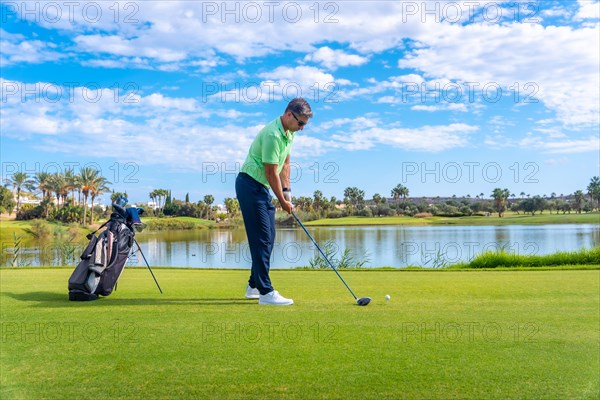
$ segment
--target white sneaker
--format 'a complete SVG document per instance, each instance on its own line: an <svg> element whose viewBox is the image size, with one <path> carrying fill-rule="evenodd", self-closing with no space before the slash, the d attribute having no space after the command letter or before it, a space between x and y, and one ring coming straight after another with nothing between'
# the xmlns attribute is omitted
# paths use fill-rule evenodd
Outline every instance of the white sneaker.
<svg viewBox="0 0 600 400"><path fill-rule="evenodd" d="M258 299L260 295L260 293L257 288L252 288L248 285L247 285L245 297L248 299Z"/></svg>
<svg viewBox="0 0 600 400"><path fill-rule="evenodd" d="M287 299L280 295L278 291L274 290L266 294L259 296L259 304L266 305L291 305L294 303L292 299Z"/></svg>

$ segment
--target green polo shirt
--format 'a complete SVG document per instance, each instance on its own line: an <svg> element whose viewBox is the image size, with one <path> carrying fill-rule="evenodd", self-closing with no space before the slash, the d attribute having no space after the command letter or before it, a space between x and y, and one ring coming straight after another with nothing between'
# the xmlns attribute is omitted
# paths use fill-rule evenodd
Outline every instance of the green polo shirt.
<svg viewBox="0 0 600 400"><path fill-rule="evenodd" d="M293 141L295 136L295 132L289 131L285 132L279 117L278 117L263 128L258 134L251 145L245 161L240 170L249 175L267 187L270 187L265 174L264 164L277 164L277 174L279 174L283 168L285 160L290 153Z"/></svg>

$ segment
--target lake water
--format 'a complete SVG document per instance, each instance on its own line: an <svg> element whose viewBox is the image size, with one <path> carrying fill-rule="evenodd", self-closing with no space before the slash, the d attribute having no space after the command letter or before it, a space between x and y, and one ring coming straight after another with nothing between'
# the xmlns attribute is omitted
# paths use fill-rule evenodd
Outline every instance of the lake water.
<svg viewBox="0 0 600 400"><path fill-rule="evenodd" d="M414 227L392 226L346 227L317 227L308 229L323 249L326 242L330 242L332 251L338 250L333 258L339 258L344 249L349 249L354 259L368 259L365 267L379 267L383 266L402 267L413 265L428 267L438 267L463 261L468 261L483 251L502 249L524 255L539 255L562 251L570 251L600 246L600 225L568 225L513 226L436 226ZM215 230L144 233L138 235L138 240L149 262L153 265L198 267L203 268L250 268L251 258L244 229L231 230ZM291 268L309 265L310 259L317 255L317 250L303 231L298 229L278 229L271 262L273 268ZM133 259L133 264L142 265L143 261Z"/></svg>
<svg viewBox="0 0 600 400"><path fill-rule="evenodd" d="M328 241L336 259L348 248L354 258L368 260L364 267L379 267L383 266L402 267L414 265L434 268L463 261L468 261L483 251L502 249L524 255L540 255L561 251L571 251L600 246L600 225L590 224L570 224L566 225L508 226L425 226L313 227L307 228L323 249ZM138 233L136 237L149 263L154 266L209 268L249 268L252 263L244 229L221 230L222 229L191 231L147 232ZM278 229L272 260L272 268L282 269L307 266L317 252L311 241L300 228ZM84 245L79 245L66 249L56 244L23 247L16 265L75 265ZM8 249L9 245L3 250L3 265L16 264ZM132 265L145 265L138 251L128 262Z"/></svg>

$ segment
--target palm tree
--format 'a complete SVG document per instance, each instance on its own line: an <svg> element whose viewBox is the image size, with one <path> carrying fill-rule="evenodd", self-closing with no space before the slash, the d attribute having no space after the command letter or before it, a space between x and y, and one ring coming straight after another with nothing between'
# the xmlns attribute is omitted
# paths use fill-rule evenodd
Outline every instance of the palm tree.
<svg viewBox="0 0 600 400"><path fill-rule="evenodd" d="M404 198L402 199L404 203L409 194L409 189L406 187L400 184L397 185L397 186L392 189L391 194L395 201L397 202L400 197Z"/></svg>
<svg viewBox="0 0 600 400"><path fill-rule="evenodd" d="M326 200L323 195L323 194L320 190L316 190L313 194L313 199L314 199L313 203L315 211L319 212L324 206L326 202Z"/></svg>
<svg viewBox="0 0 600 400"><path fill-rule="evenodd" d="M496 209L500 218L502 218L504 213L506 209L506 202L510 194L509 189L505 189L495 188L492 194L492 198L496 201L495 202Z"/></svg>
<svg viewBox="0 0 600 400"><path fill-rule="evenodd" d="M150 200L151 199L154 204L154 205L156 208L157 202L157 196L156 189L149 193ZM157 209L155 208L153 210L153 212Z"/></svg>
<svg viewBox="0 0 600 400"><path fill-rule="evenodd" d="M51 174L46 172L39 172L35 174L34 181L37 187L42 193L42 197L43 205L45 209L45 216L47 220L48 218L49 211L48 202L43 202L50 199L50 197Z"/></svg>
<svg viewBox="0 0 600 400"><path fill-rule="evenodd" d="M72 195L72 199L74 205L75 203L75 191L77 188L78 182L78 178L73 169L67 169L65 172L65 179L68 187L68 191L70 191Z"/></svg>
<svg viewBox="0 0 600 400"><path fill-rule="evenodd" d="M29 178L26 173L22 172L15 172L11 178L6 179L7 184L12 185L13 189L16 193L17 197L17 214L20 209L20 200L22 189L31 190L34 188L34 181Z"/></svg>
<svg viewBox="0 0 600 400"><path fill-rule="evenodd" d="M93 224L93 219L94 211L93 209L94 205L94 199L101 194L109 190L108 185L111 183L107 181L105 177L98 175L90 182L89 189L90 189L91 205L91 217L90 224Z"/></svg>
<svg viewBox="0 0 600 400"><path fill-rule="evenodd" d="M206 205L206 218L209 219L211 218L211 206L214 201L214 196L210 195L205 195L203 199L203 200Z"/></svg>
<svg viewBox="0 0 600 400"><path fill-rule="evenodd" d="M373 202L377 205L381 203L382 203L382 197L379 193L375 193L373 196Z"/></svg>
<svg viewBox="0 0 600 400"><path fill-rule="evenodd" d="M361 190L356 187L347 187L344 192L344 201L350 209L350 214L364 202L365 192ZM312 204L312 199L310 199L310 200Z"/></svg>
<svg viewBox="0 0 600 400"><path fill-rule="evenodd" d="M34 179L35 184L37 187L42 193L42 199L46 199L49 195L49 188L50 184L51 174L47 172L39 172L35 174Z"/></svg>
<svg viewBox="0 0 600 400"><path fill-rule="evenodd" d="M577 190L574 194L576 210L577 213L581 213L583 206L585 197L584 193L580 190Z"/></svg>
<svg viewBox="0 0 600 400"><path fill-rule="evenodd" d="M234 217L239 213L240 209L239 203L237 199L235 198L225 198L225 200L224 201L228 216L233 217Z"/></svg>
<svg viewBox="0 0 600 400"><path fill-rule="evenodd" d="M50 186L51 189L50 192L55 192L57 201L57 206L60 206L60 201L62 197L63 201L63 205L64 207L65 200L68 195L69 189L69 184L66 178L65 173L60 172L52 174L50 180L51 183Z"/></svg>
<svg viewBox="0 0 600 400"><path fill-rule="evenodd" d="M99 174L99 171L91 167L80 168L80 174L81 192L83 196L84 213L84 217L83 224L86 225L87 221L87 200L91 192L95 182L98 178Z"/></svg>
<svg viewBox="0 0 600 400"><path fill-rule="evenodd" d="M159 205L160 207L162 203L161 212L164 208L165 202L167 197L170 195L170 191L165 189L158 189L158 193Z"/></svg>
<svg viewBox="0 0 600 400"><path fill-rule="evenodd" d="M596 200L596 207L599 211L600 209L600 177L596 176L592 177L590 182L588 186L587 187L588 195L590 196L590 200L592 203L592 209L594 206L594 197Z"/></svg>
<svg viewBox="0 0 600 400"><path fill-rule="evenodd" d="M157 208L159 214L162 210L162 205L163 199L167 197L169 195L169 191L165 189L156 189L151 192L150 191L149 197L154 201L157 203Z"/></svg>

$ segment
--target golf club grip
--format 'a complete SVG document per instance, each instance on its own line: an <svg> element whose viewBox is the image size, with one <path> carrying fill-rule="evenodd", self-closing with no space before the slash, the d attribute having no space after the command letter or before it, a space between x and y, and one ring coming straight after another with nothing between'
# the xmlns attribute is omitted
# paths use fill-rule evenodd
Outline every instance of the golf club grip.
<svg viewBox="0 0 600 400"><path fill-rule="evenodd" d="M295 219L305 232L310 239L317 248L323 257L338 276L350 292L355 299L356 301L357 297L352 290L347 284L337 270L324 253L313 237L312 237L308 231L302 223L298 218L292 210L292 214Z"/></svg>

